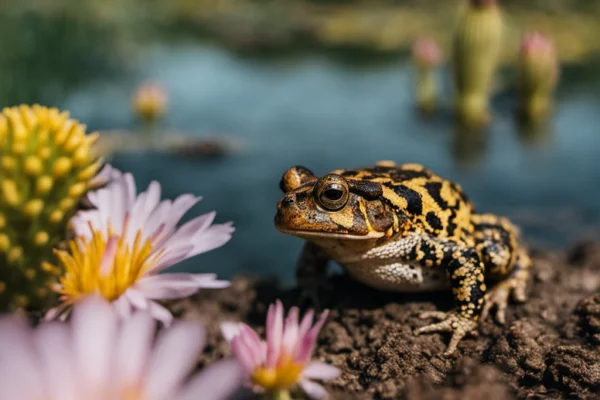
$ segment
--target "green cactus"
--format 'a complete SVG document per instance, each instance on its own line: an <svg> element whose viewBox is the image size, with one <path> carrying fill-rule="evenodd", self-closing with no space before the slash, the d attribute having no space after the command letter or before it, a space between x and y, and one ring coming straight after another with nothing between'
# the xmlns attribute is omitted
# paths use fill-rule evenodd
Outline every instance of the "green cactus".
<svg viewBox="0 0 600 400"><path fill-rule="evenodd" d="M53 248L65 238L66 226L76 207L79 200L87 191L100 166L100 162L91 155L91 147L98 135L85 135L85 126L69 118L69 113L37 105L6 108L0 113L0 307L4 310L15 310L19 309L40 310L52 304L54 293L49 289L63 271L50 265L54 261Z"/></svg>
<svg viewBox="0 0 600 400"><path fill-rule="evenodd" d="M414 43L413 48L413 58L417 72L417 78L416 95L417 105L420 110L425 113L430 113L434 111L437 104L438 90L438 86L436 74L436 68L439 64L441 60L441 52L435 40L431 38L421 38Z"/></svg>
<svg viewBox="0 0 600 400"><path fill-rule="evenodd" d="M555 49L551 40L538 33L528 33L523 37L519 62L519 86L521 97L521 109L523 114L529 122L536 124L543 121L549 115L552 108L553 98L553 94L558 81L559 71L559 64Z"/></svg>
<svg viewBox="0 0 600 400"><path fill-rule="evenodd" d="M455 110L460 121L467 125L483 125L490 121L489 101L501 46L502 34L502 18L500 10L495 0L471 0L461 14L454 34L453 49L453 71L456 91Z"/></svg>

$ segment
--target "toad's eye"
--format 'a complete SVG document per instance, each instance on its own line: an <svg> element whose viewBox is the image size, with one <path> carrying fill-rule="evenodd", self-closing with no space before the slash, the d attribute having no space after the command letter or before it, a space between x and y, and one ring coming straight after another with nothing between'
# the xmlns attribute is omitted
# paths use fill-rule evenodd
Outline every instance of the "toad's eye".
<svg viewBox="0 0 600 400"><path fill-rule="evenodd" d="M325 176L319 180L315 187L315 199L319 205L328 211L337 211L343 208L348 201L349 195L349 190L348 185L345 179L338 175L331 174Z"/></svg>
<svg viewBox="0 0 600 400"><path fill-rule="evenodd" d="M340 190L336 188L332 187L324 191L322 194L327 200L331 201L335 201L341 199L344 193L343 190Z"/></svg>

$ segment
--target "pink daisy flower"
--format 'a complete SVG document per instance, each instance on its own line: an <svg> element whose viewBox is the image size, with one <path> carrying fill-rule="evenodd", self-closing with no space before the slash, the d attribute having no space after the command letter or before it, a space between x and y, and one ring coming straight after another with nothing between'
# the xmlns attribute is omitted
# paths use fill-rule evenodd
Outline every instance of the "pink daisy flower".
<svg viewBox="0 0 600 400"><path fill-rule="evenodd" d="M136 195L136 187L133 177L130 173L123 174L113 168L110 172L111 182L105 187L88 194L88 200L95 209L78 212L70 221L76 237L69 243L70 251L57 250L56 253L65 270L56 289L61 295L62 304L47 313L47 319L66 315L71 306L81 297L96 292L112 303L122 317L127 317L136 309L148 310L154 317L167 325L173 320L170 312L154 300L172 299L190 296L201 288L221 288L229 286L229 282L216 280L215 274L159 273L186 259L222 246L229 240L234 229L231 223L213 224L215 212L200 216L179 227L177 225L182 216L202 198L187 194L183 195L174 200L160 200L162 187L156 182L152 182L146 191Z"/></svg>
<svg viewBox="0 0 600 400"><path fill-rule="evenodd" d="M284 321L283 304L278 300L275 305L269 306L266 325L266 341L262 340L254 330L244 323L222 323L221 328L223 335L230 344L234 355L248 375L250 382L255 390L277 393L281 399L289 396L289 390L298 384L309 397L316 399L322 399L327 397L327 391L314 379L329 380L338 377L340 373L339 369L318 361L311 361L317 337L328 315L328 311L323 312L319 317L317 322L313 325L314 310L308 311L299 323L299 311L297 307L292 307Z"/></svg>
<svg viewBox="0 0 600 400"><path fill-rule="evenodd" d="M45 322L33 330L18 316L0 317L0 383L2 398L14 400L107 400L221 400L226 398L238 388L242 377L242 370L234 360L219 361L187 380L204 345L205 332L201 325L188 321L179 321L170 328L162 330L156 338L156 325L152 316L146 312L137 312L128 320L120 319L114 308L98 296L89 296L74 307L73 315L69 322Z"/></svg>

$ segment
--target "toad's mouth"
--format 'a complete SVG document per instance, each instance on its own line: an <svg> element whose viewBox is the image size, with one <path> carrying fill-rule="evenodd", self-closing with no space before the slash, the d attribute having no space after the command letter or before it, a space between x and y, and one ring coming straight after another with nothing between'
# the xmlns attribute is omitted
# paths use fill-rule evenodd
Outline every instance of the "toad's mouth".
<svg viewBox="0 0 600 400"><path fill-rule="evenodd" d="M291 235L306 238L321 238L332 239L355 240L367 240L378 239L384 236L386 234L383 232L379 232L373 231L363 235L346 233L342 233L318 231L312 231L286 228L279 226L276 223L276 227L280 232Z"/></svg>

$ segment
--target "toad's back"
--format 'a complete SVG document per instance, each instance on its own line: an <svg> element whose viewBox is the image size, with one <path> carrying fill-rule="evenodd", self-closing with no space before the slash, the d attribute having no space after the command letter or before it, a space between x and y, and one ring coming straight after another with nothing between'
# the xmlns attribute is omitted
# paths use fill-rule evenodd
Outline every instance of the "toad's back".
<svg viewBox="0 0 600 400"><path fill-rule="evenodd" d="M421 230L439 237L452 238L467 243L472 242L473 225L470 217L475 213L474 207L459 185L436 174L418 164L388 165L384 164L358 169L342 169L331 172L349 179L382 183L383 191L382 199L391 207L399 218L406 218L410 219L409 223L401 224L407 233L411 231Z"/></svg>

